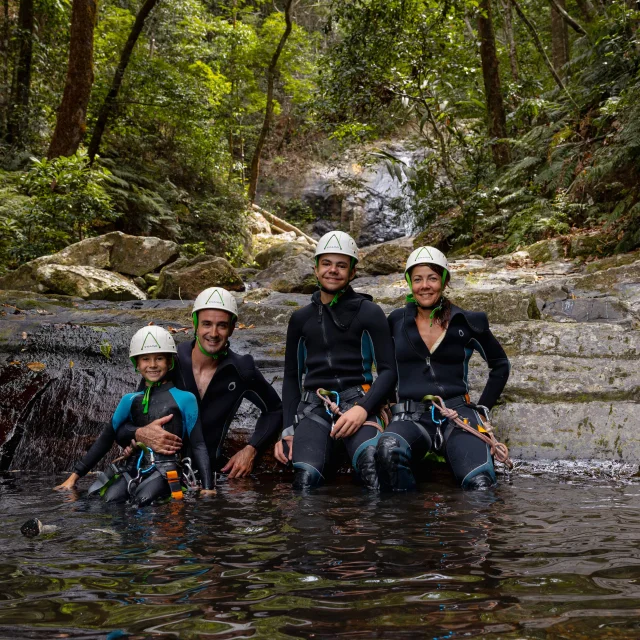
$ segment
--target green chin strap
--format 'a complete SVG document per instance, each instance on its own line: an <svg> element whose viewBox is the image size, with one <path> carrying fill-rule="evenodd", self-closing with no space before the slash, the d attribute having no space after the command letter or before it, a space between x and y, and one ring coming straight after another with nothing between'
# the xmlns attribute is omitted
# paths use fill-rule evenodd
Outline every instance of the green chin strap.
<svg viewBox="0 0 640 640"><path fill-rule="evenodd" d="M145 389L142 401L143 410L143 414L148 414L149 403L150 399L151 389L154 387L158 387L162 385L165 377L168 373L174 369L175 363L175 358L172 353L171 365L165 375L162 379L156 382L148 383ZM134 366L137 373L140 373L137 366L136 356L130 358L130 359Z"/></svg>
<svg viewBox="0 0 640 640"><path fill-rule="evenodd" d="M333 298L329 304L329 308L330 307L334 306L338 301L341 295L343 295L349 285L346 287L336 292ZM350 271L352 271L355 266L357 262L356 258L351 257ZM320 283L316 276L316 280L317 286L323 291L321 283ZM315 261L316 269L318 266L318 258L316 256Z"/></svg>
<svg viewBox="0 0 640 640"><path fill-rule="evenodd" d="M437 306L432 309L429 317L431 321L430 323L430 327L433 326L433 320L437 312L442 309L442 305L444 300L444 296L441 296ZM415 303L418 307L423 308L414 297L413 293L409 293L405 299L407 303ZM448 273L447 269L444 269L442 276L442 290L444 290L446 280ZM411 280L409 272L405 273L405 278L410 288L411 288Z"/></svg>
<svg viewBox="0 0 640 640"><path fill-rule="evenodd" d="M228 356L228 341L220 352L213 354L207 351L202 345L197 335L198 321L197 312L193 312L192 317L197 345L201 353L205 356L211 358L215 360ZM238 317L231 313L231 322L234 323L236 322L237 318Z"/></svg>

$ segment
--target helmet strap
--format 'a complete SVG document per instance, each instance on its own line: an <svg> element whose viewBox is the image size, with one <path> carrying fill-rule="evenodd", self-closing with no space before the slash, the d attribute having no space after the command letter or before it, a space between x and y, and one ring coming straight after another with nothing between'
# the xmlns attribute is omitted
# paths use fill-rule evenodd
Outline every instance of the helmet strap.
<svg viewBox="0 0 640 640"><path fill-rule="evenodd" d="M228 355L228 351L229 343L227 342L221 350L217 353L213 354L207 351L202 345L200 341L198 336L196 334L196 342L201 353L205 356L214 360L222 359Z"/></svg>
<svg viewBox="0 0 640 640"><path fill-rule="evenodd" d="M145 390L142 401L143 410L143 414L148 414L150 398L151 391L153 387L159 387L162 383L162 381L158 381L156 382L148 383Z"/></svg>

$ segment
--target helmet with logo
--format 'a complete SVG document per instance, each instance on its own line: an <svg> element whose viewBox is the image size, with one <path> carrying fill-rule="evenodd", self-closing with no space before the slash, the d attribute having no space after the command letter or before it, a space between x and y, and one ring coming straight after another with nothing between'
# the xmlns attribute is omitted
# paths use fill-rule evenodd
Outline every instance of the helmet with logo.
<svg viewBox="0 0 640 640"><path fill-rule="evenodd" d="M355 242L347 233L340 231L333 231L327 233L321 237L317 244L315 254L316 261L320 255L329 253L346 255L352 258L352 267L358 260L358 248Z"/></svg>
<svg viewBox="0 0 640 640"><path fill-rule="evenodd" d="M174 340L171 334L165 329L161 327L152 325L144 327L135 333L130 342L129 356L134 365L136 365L136 356L158 353L166 353L177 354L177 348Z"/></svg>
<svg viewBox="0 0 640 640"><path fill-rule="evenodd" d="M215 309L229 312L232 317L232 323L236 320L238 316L237 304L235 299L232 294L225 289L220 287L212 287L206 289L199 294L194 302L192 313L193 322L196 329L198 325L198 311L210 309Z"/></svg>
<svg viewBox="0 0 640 640"><path fill-rule="evenodd" d="M442 283L444 284L449 273L449 264L445 255L439 250L430 246L423 246L414 250L410 255L407 261L405 271L405 278L411 287L410 270L414 267L422 264L427 265L437 265L443 268Z"/></svg>

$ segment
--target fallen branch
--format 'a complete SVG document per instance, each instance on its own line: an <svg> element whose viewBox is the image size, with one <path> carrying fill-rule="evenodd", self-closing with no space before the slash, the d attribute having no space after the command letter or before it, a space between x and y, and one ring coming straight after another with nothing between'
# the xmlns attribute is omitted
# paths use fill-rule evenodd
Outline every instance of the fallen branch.
<svg viewBox="0 0 640 640"><path fill-rule="evenodd" d="M316 240L306 234L297 227L267 211L255 204L251 204L252 209L259 213L273 226L285 232L294 232L296 236L304 238L312 244L316 245Z"/></svg>

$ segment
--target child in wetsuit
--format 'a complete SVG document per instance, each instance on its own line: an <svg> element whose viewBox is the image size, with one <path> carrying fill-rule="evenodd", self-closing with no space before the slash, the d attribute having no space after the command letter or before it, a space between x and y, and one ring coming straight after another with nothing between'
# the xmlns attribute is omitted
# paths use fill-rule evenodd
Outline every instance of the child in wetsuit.
<svg viewBox="0 0 640 640"><path fill-rule="evenodd" d="M212 480L209 459L198 414L197 402L193 394L178 389L166 378L174 365L173 358L177 351L174 340L168 332L160 327L148 326L137 332L131 340L130 358L145 380L145 390L125 395L120 402L113 416L111 425L106 428L82 460L75 465L73 474L58 489L71 489L77 480L102 458L111 447L118 427L128 421L141 428L157 419L172 416L164 425L165 429L181 437L185 445L190 444L195 469L199 472L204 494L211 490ZM143 451L136 452L132 460L119 470L110 469L115 481L109 483L110 477L101 479L105 489L104 496L107 501L123 501L130 497L141 506L160 498L172 496L176 498L182 497L180 455L160 455L145 447Z"/></svg>

